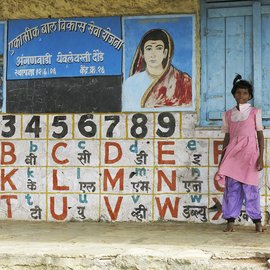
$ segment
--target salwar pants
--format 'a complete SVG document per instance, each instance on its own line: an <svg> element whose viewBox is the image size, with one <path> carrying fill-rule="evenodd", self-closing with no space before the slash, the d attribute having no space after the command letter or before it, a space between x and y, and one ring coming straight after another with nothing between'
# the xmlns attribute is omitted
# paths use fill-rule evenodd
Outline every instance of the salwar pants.
<svg viewBox="0 0 270 270"><path fill-rule="evenodd" d="M224 194L223 195L222 206L223 218L230 222L234 222L234 221L240 214L242 207L244 201L245 205L246 212L251 219L254 223L261 222L260 198L260 194L258 186L244 184L229 177L226 177Z"/></svg>

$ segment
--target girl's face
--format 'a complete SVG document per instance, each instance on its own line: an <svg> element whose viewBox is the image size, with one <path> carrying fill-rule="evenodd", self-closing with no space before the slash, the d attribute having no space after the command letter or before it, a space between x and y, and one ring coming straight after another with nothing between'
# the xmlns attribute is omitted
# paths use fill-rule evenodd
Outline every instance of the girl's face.
<svg viewBox="0 0 270 270"><path fill-rule="evenodd" d="M251 96L247 88L237 88L235 93L234 95L235 101L236 99L237 104L244 104L248 102L248 101L251 97Z"/></svg>

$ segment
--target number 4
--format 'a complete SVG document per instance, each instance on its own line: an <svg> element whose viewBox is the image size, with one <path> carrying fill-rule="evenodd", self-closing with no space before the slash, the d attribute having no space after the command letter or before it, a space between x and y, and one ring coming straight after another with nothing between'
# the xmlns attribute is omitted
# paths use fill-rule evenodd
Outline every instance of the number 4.
<svg viewBox="0 0 270 270"><path fill-rule="evenodd" d="M32 133L36 134L35 135L35 138L39 138L39 133L41 132L40 121L40 116L33 116L31 120L29 122L26 127L25 132Z"/></svg>

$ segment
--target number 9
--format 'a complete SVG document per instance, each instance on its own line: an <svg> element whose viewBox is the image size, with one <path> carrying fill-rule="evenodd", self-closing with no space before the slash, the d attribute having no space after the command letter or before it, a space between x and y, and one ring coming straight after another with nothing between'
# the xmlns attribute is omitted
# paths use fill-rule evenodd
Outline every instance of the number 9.
<svg viewBox="0 0 270 270"><path fill-rule="evenodd" d="M156 133L159 137L169 137L173 135L175 131L175 119L173 115L171 113L167 112L163 112L159 114L158 119L158 123L163 130L166 129L168 130L166 131L162 131L159 127ZM166 122L165 119L168 119Z"/></svg>

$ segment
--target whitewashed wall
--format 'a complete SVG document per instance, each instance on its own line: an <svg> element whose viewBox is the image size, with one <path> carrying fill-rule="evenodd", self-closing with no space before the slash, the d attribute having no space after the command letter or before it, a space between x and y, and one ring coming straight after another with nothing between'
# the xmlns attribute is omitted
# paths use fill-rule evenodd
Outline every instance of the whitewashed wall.
<svg viewBox="0 0 270 270"><path fill-rule="evenodd" d="M170 113L170 117L157 113L146 113L146 122L141 129L132 119L134 114L125 114L94 114L80 115L76 114L58 115L1 115L1 145L1 158L0 220L68 221L72 220L83 221L87 220L148 222L162 220L220 223L224 222L220 209L209 209L221 201L223 188L213 181L217 167L223 135L217 130L196 128L196 115L188 113ZM270 198L267 178L269 161L266 157L267 168L261 173L261 207L265 223L268 223L268 204ZM108 135L108 131L113 121L108 119L109 115L120 120ZM243 209L239 222L246 224L250 223ZM58 116L62 116L59 127L53 123ZM268 153L269 145L266 138L266 153ZM172 135L163 137L169 130ZM144 130L146 134L140 134Z"/></svg>

